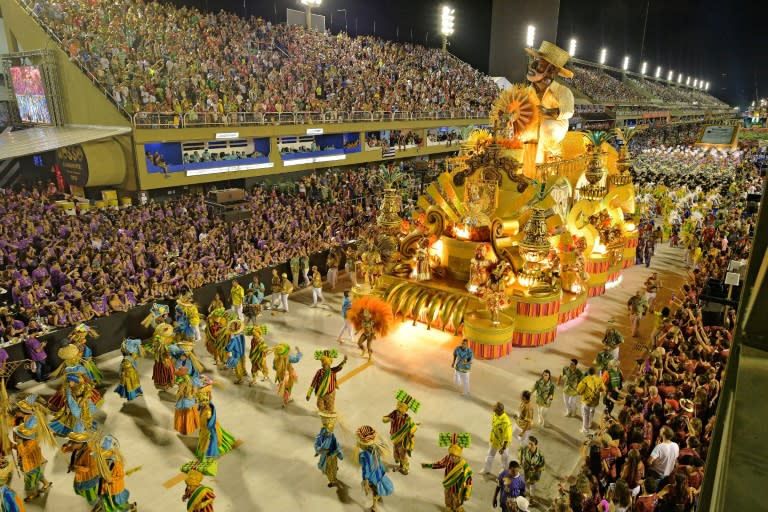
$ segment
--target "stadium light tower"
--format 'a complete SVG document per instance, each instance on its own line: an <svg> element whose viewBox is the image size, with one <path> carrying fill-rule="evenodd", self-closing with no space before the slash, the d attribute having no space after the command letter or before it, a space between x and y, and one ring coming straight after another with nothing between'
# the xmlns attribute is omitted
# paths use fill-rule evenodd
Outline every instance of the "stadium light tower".
<svg viewBox="0 0 768 512"><path fill-rule="evenodd" d="M660 78L662 70L661 66L657 66L655 74L655 78L658 79Z"/></svg>
<svg viewBox="0 0 768 512"><path fill-rule="evenodd" d="M698 84L698 79L694 79L693 83L693 87L696 88L697 88Z"/></svg>
<svg viewBox="0 0 768 512"><path fill-rule="evenodd" d="M607 56L607 48L602 48L600 52L600 55L599 62L601 65L605 65Z"/></svg>
<svg viewBox="0 0 768 512"><path fill-rule="evenodd" d="M641 69L641 74L644 75L646 74L647 68L648 63L644 61L642 64Z"/></svg>
<svg viewBox="0 0 768 512"><path fill-rule="evenodd" d="M674 74L673 70L669 70L667 76L667 81L670 82L673 80L673 76Z"/></svg>
<svg viewBox="0 0 768 512"><path fill-rule="evenodd" d="M686 81L686 86L690 86L691 81L691 77L689 76L687 76Z"/></svg>
<svg viewBox="0 0 768 512"><path fill-rule="evenodd" d="M681 73L678 74L678 78L677 80L678 84L681 84L683 79L683 74Z"/></svg>
<svg viewBox="0 0 768 512"><path fill-rule="evenodd" d="M322 4L322 0L301 0L301 2L305 7L306 25L308 30L312 30L312 14L311 12L313 7L318 7Z"/></svg>
<svg viewBox="0 0 768 512"><path fill-rule="evenodd" d="M708 91L709 87L709 85L710 85L708 81L707 81L705 85L705 91Z"/></svg>
<svg viewBox="0 0 768 512"><path fill-rule="evenodd" d="M534 25L528 25L527 27L526 40L526 45L528 48L532 48L534 46L535 42L536 26Z"/></svg>
<svg viewBox="0 0 768 512"><path fill-rule="evenodd" d="M577 45L577 41L575 38L571 38L569 44L569 53L571 57L574 57L576 52Z"/></svg>
<svg viewBox="0 0 768 512"><path fill-rule="evenodd" d="M629 56L625 56L623 62L622 68L624 71L628 70L629 66L630 58Z"/></svg>
<svg viewBox="0 0 768 512"><path fill-rule="evenodd" d="M448 37L454 33L455 10L447 5L441 7L441 24L442 46L442 51L447 53Z"/></svg>

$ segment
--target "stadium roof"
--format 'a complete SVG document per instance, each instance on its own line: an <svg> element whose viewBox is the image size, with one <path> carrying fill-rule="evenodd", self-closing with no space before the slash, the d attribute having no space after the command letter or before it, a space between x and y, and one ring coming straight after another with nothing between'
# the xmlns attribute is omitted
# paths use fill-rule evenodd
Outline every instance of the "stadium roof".
<svg viewBox="0 0 768 512"><path fill-rule="evenodd" d="M63 127L47 126L35 127L17 131L7 132L0 134L0 160L30 155L53 150L63 147L104 139L131 132L131 127L109 126L80 126L72 125Z"/></svg>

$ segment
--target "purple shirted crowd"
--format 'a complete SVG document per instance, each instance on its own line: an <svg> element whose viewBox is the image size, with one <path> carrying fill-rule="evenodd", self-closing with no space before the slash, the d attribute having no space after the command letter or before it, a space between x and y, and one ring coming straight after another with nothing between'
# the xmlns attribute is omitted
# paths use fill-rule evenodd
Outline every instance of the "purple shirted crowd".
<svg viewBox="0 0 768 512"><path fill-rule="evenodd" d="M361 231L368 230L375 221L381 188L376 179L377 169L359 168L352 170L334 170L310 175L291 183L255 188L247 198L247 207L253 214L247 219L229 225L218 217L210 218L202 194L183 195L161 202L150 200L147 204L116 210L85 211L73 217L55 206L55 199L61 198L53 188L0 192L0 266L7 307L0 308L0 337L5 341L28 338L28 351L37 352L35 335L46 330L67 327L118 311L126 311L135 305L177 296L184 291L280 264L305 251L310 254L356 239Z"/></svg>

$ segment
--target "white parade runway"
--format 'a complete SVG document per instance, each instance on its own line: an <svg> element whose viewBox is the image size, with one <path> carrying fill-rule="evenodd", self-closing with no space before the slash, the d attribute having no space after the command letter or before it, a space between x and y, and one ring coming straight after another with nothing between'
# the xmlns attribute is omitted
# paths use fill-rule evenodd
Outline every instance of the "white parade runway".
<svg viewBox="0 0 768 512"><path fill-rule="evenodd" d="M453 386L452 351L461 339L446 333L398 321L389 336L374 343L375 360L369 365L352 342L339 346L335 340L342 324L339 312L344 279L334 293L326 289L326 305L310 309L311 293L307 288L292 295L290 314L265 312L259 320L268 325L267 341L271 346L282 341L301 348L305 358L295 366L300 378L293 391L294 402L283 410L273 383L235 385L233 375L217 370L201 342L195 350L208 370L204 373L215 380L213 396L221 426L232 433L242 444L219 460L217 477L204 480L216 493L215 511L362 511L371 504L360 488L360 469L353 461L355 428L369 423L388 439L388 427L380 420L395 407L395 393L402 388L423 404L414 419L420 423L409 476L389 472L395 487L394 495L383 500L381 510L419 512L443 509L442 470L422 470L419 463L436 461L446 453L437 444L438 432L471 432L472 444L463 454L475 472L473 493L464 510L469 511L490 510L495 483L480 474L488 446L492 406L501 400L509 413L518 409L521 390L530 389L543 369L550 369L555 379L572 356L579 359L581 368L592 363L607 325L619 326L627 342L622 347L622 366L628 378L635 364L634 340L629 335L626 302L653 270L658 270L665 281L661 296L666 297L683 272L683 251L660 245L650 270L638 265L624 271L622 284L601 297L590 299L586 315L562 327L554 344L535 349L516 349L507 359L474 362L471 374L471 396L465 399ZM151 380L152 360L146 357L138 364L145 396L127 404L114 392L120 356L118 352L96 361L105 374L104 405L97 417L103 431L118 438L126 458L126 484L140 511L165 512L186 510L180 498L185 489L179 466L192 459L197 437L180 437L172 428L175 394L156 391ZM320 363L313 359L314 350L333 347L350 358L340 377L343 381L337 393L336 408L341 418L336 430L345 457L339 468L340 489L329 489L324 475L317 469L312 442L320 427L314 399L305 402L307 388ZM533 429L547 464L536 493L547 502L556 495L558 482L575 471L583 439L578 418L565 418L560 388L548 416L549 427ZM26 506L28 511L88 511L88 505L72 491L72 474L66 474L69 456L44 447L47 476L54 484L48 496ZM52 395L54 385L24 386L26 390ZM640 331L647 337L651 329L651 318L645 317ZM23 495L23 479L15 478L13 488ZM512 458L517 458L518 442L512 441ZM530 510L546 510L541 501ZM503 469L497 457L494 472Z"/></svg>

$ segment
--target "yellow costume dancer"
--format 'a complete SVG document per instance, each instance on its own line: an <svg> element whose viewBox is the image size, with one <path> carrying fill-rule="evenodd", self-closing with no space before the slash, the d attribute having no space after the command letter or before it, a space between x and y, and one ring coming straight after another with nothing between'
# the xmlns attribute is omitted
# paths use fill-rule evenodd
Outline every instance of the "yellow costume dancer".
<svg viewBox="0 0 768 512"><path fill-rule="evenodd" d="M235 439L232 435L221 427L217 418L217 411L214 405L210 400L211 398L209 393L200 393L198 396L200 419L200 429L197 448L195 453L198 459L202 461L209 459L215 459L228 452L234 447Z"/></svg>
<svg viewBox="0 0 768 512"><path fill-rule="evenodd" d="M186 464L181 471L187 474L185 481L186 487L182 497L182 501L186 502L186 508L187 512L214 512L214 506L215 495L212 489L202 484L204 474L195 467L190 467L185 470Z"/></svg>
<svg viewBox="0 0 768 512"><path fill-rule="evenodd" d="M267 364L267 356L272 350L268 348L264 338L267 332L267 325L251 326L246 333L252 335L249 357L251 364L251 386L255 385L257 374L261 373L263 382L269 380L269 372Z"/></svg>
<svg viewBox="0 0 768 512"><path fill-rule="evenodd" d="M160 323L155 329L152 341L152 349L154 361L152 379L156 388L160 390L166 390L174 385L174 366L170 355L168 346L174 342L174 333L171 325L164 323Z"/></svg>
<svg viewBox="0 0 768 512"><path fill-rule="evenodd" d="M409 459L415 444L415 433L417 429L417 425L406 411L410 410L416 413L420 407L420 403L404 391L400 389L396 395L397 402L396 409L383 417L382 421L386 423L390 422L390 438L393 444L394 456L395 460L399 465L399 470L402 474L407 475L409 468Z"/></svg>
<svg viewBox="0 0 768 512"><path fill-rule="evenodd" d="M182 366L176 370L178 390L177 391L177 401L175 406L174 423L175 430L183 435L189 435L195 432L199 427L200 421L196 398L196 391L191 379L188 374L188 367Z"/></svg>
<svg viewBox="0 0 768 512"><path fill-rule="evenodd" d="M471 438L469 433L440 433L439 438L439 445L443 447L448 446L448 455L436 462L422 464L422 468L435 469L444 469L444 478L442 482L444 490L445 505L448 512L464 512L463 503L470 498L472 489L472 471L468 463L462 458L462 450L469 447Z"/></svg>
<svg viewBox="0 0 768 512"><path fill-rule="evenodd" d="M120 368L120 382L114 391L122 397L129 401L133 400L143 394L137 370L137 361L139 357L143 355L141 340L137 339L126 339L121 346L121 350L123 357Z"/></svg>
<svg viewBox="0 0 768 512"><path fill-rule="evenodd" d="M208 315L206 325L206 348L210 354L214 357L215 364L220 365L226 360L225 353L225 347L229 339L227 328L229 321L229 314L222 308L214 310Z"/></svg>
<svg viewBox="0 0 768 512"><path fill-rule="evenodd" d="M283 343L277 345L274 349L274 353L273 368L276 373L276 381L278 385L278 395L282 397L282 407L285 407L292 401L291 396L292 387L298 379L293 364L297 364L302 358L302 353L297 346L295 354L290 354L290 348L288 344Z"/></svg>

